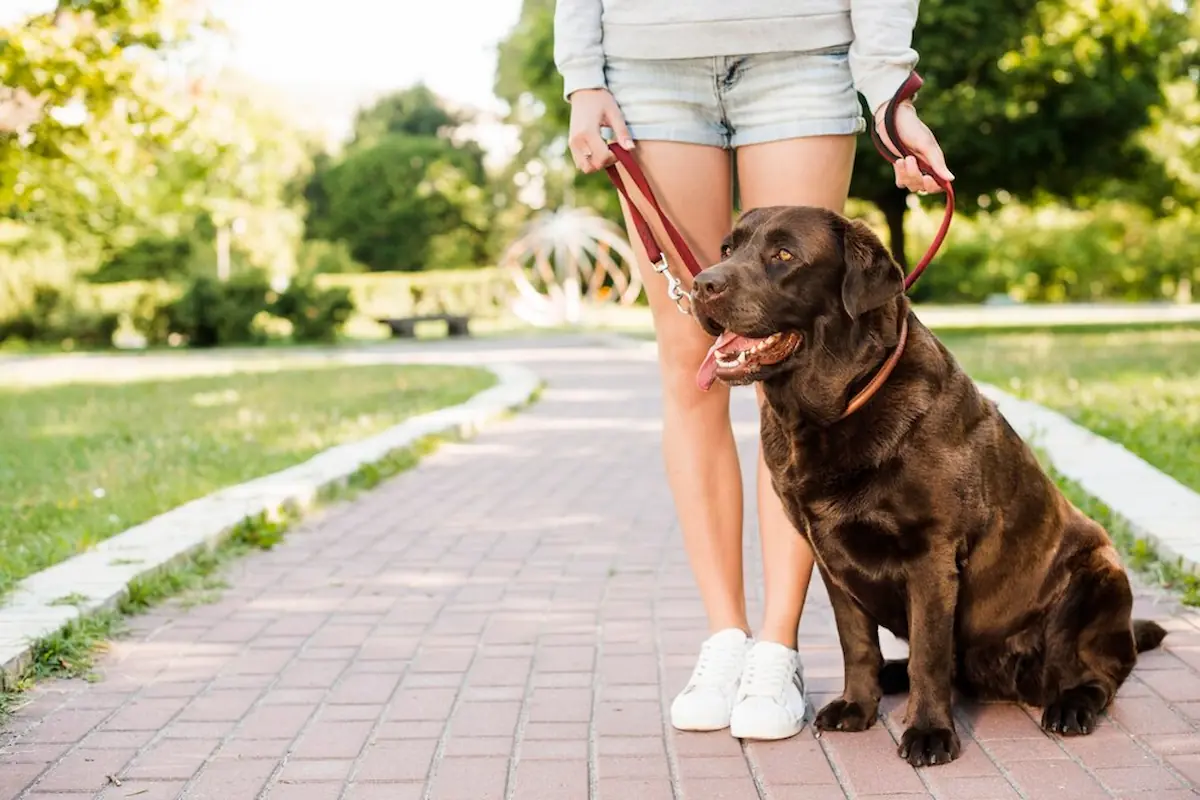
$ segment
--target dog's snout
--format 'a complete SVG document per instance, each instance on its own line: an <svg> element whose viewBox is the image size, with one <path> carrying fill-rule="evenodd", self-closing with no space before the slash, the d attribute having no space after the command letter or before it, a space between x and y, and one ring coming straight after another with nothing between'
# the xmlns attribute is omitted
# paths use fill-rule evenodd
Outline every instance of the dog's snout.
<svg viewBox="0 0 1200 800"><path fill-rule="evenodd" d="M694 280L693 290L697 299L708 300L714 299L724 293L728 288L728 280L726 275L714 269L710 269L701 272Z"/></svg>

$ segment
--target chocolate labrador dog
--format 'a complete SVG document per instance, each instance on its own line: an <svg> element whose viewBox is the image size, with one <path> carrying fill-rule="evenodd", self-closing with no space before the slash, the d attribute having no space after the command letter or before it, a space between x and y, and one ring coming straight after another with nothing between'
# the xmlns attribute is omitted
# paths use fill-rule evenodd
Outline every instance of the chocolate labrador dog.
<svg viewBox="0 0 1200 800"><path fill-rule="evenodd" d="M762 442L774 485L796 527L809 540L830 597L844 657L845 679L843 695L817 712L817 730L861 731L874 724L882 693L910 691L899 755L915 767L950 762L961 752L952 712L952 691L979 699L1017 701L1043 708L1042 727L1066 735L1089 734L1144 650L1158 646L1167 632L1151 621L1133 621L1131 584L1106 531L1071 504L1043 471L1033 453L933 334L916 319L903 292L903 272L867 225L815 207L774 207L747 211L722 247L722 262L700 273L694 284L694 312L705 330L718 338L697 374L699 385L763 383ZM884 662L878 639L878 625L910 643L908 662Z"/></svg>

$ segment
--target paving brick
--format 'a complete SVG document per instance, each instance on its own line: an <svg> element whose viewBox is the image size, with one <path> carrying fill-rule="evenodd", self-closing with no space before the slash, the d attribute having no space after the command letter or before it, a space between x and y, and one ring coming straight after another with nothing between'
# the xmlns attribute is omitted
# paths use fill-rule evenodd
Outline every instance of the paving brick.
<svg viewBox="0 0 1200 800"><path fill-rule="evenodd" d="M14 798L21 794L47 767L47 763L32 763L10 762L4 761L4 768L0 770L0 796Z"/></svg>
<svg viewBox="0 0 1200 800"><path fill-rule="evenodd" d="M318 720L307 728L294 751L295 757L320 759L337 758L355 758L362 750L371 732L373 726L371 722L331 722Z"/></svg>
<svg viewBox="0 0 1200 800"><path fill-rule="evenodd" d="M517 766L514 797L523 800L561 800L565 798L583 798L588 796L588 766L585 760L581 760L520 761ZM613 794L614 800L630 800L641 795L629 794Z"/></svg>
<svg viewBox="0 0 1200 800"><path fill-rule="evenodd" d="M673 794L670 782L662 779L613 778L607 779L602 778L598 783L598 793L600 800L623 800L629 798L637 798L641 800L672 800ZM721 800L732 800L736 798L754 797L747 790L753 791L753 785L741 784L740 794L722 797ZM708 793L710 787L706 785L704 794L696 797L711 798L717 797Z"/></svg>
<svg viewBox="0 0 1200 800"><path fill-rule="evenodd" d="M1061 760L1043 760L1035 761L1015 762L1005 765L1016 786L1030 800L1059 800L1068 796L1073 800L1098 800L1109 797L1108 792L1079 766L1073 762Z"/></svg>
<svg viewBox="0 0 1200 800"><path fill-rule="evenodd" d="M97 792L108 784L108 776L120 777L123 773L125 766L134 755L134 751L113 749L97 750L80 748L73 751L48 769L37 782L36 787L39 792L71 792L90 791Z"/></svg>
<svg viewBox="0 0 1200 800"><path fill-rule="evenodd" d="M355 781L372 782L382 781L395 782L420 781L425 779L432 763L437 744L436 740L396 740L375 742L367 746L355 776Z"/></svg>
<svg viewBox="0 0 1200 800"><path fill-rule="evenodd" d="M307 782L296 784L284 783L274 784L270 790L269 797L273 800L339 800L344 786L342 782L325 781L323 782Z"/></svg>
<svg viewBox="0 0 1200 800"><path fill-rule="evenodd" d="M162 739L139 755L131 765L123 772L123 777L130 779L161 780L175 779L186 780L195 775L206 762L220 743L218 739L188 738L190 739Z"/></svg>
<svg viewBox="0 0 1200 800"><path fill-rule="evenodd" d="M447 756L440 763L431 786L431 796L448 800L504 800L509 760L505 757L453 757Z"/></svg>
<svg viewBox="0 0 1200 800"><path fill-rule="evenodd" d="M262 789L275 768L276 762L272 760L242 759L233 760L219 759L208 764L192 785L187 796L189 800L228 800L232 798L255 797Z"/></svg>
<svg viewBox="0 0 1200 800"><path fill-rule="evenodd" d="M355 762L351 759L312 759L292 758L285 763L278 777L278 781L282 783L300 783L330 781L335 781L339 784L349 777Z"/></svg>

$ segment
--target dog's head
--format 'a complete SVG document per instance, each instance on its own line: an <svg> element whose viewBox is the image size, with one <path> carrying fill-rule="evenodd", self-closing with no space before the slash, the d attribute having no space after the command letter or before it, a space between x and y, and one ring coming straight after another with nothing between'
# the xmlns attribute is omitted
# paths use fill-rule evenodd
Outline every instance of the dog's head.
<svg viewBox="0 0 1200 800"><path fill-rule="evenodd" d="M698 386L706 390L718 379L732 385L776 378L798 367L810 345L822 348L830 356L851 359L858 320L903 294L903 273L875 234L864 224L823 209L802 206L761 208L745 212L722 246L722 261L700 273L693 284L694 315L707 332L718 337L697 375Z"/></svg>

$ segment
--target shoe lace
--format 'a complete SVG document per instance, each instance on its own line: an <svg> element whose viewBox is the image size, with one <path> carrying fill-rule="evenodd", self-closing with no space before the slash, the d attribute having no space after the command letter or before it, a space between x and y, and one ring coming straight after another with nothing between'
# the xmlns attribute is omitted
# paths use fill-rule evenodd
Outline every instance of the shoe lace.
<svg viewBox="0 0 1200 800"><path fill-rule="evenodd" d="M733 680L741 665L741 654L729 647L721 647L711 642L705 642L702 646L690 683L693 686L720 686Z"/></svg>
<svg viewBox="0 0 1200 800"><path fill-rule="evenodd" d="M747 661L742 677L741 692L744 696L779 697L795 672L795 668L789 660L781 658L755 658L751 657Z"/></svg>

